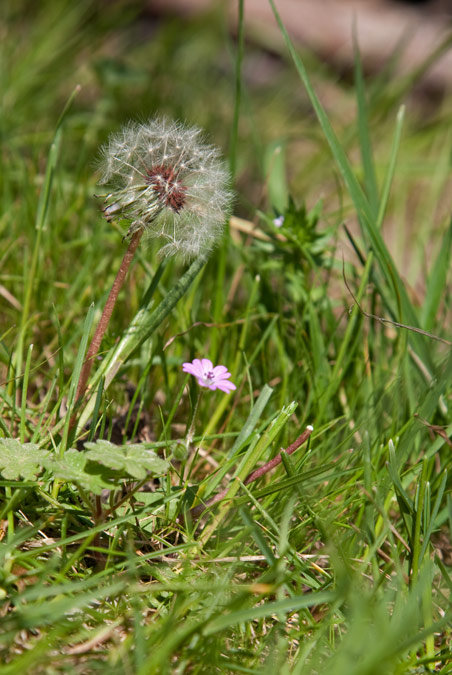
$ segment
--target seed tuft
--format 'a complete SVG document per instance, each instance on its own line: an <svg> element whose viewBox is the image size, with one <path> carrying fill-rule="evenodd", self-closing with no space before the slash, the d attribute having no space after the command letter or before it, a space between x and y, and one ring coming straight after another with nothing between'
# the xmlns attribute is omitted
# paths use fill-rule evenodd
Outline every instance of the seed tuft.
<svg viewBox="0 0 452 675"><path fill-rule="evenodd" d="M119 132L113 135L102 151L101 168L101 183L111 185L110 193L106 196L104 214L108 220L115 218L124 218L130 221L128 236L142 228L148 236L161 238L164 244L159 253L165 256L180 254L184 260L207 256L220 239L225 222L231 212L232 194L230 187L230 177L217 149L203 141L200 130L159 116L144 123L130 123Z"/></svg>

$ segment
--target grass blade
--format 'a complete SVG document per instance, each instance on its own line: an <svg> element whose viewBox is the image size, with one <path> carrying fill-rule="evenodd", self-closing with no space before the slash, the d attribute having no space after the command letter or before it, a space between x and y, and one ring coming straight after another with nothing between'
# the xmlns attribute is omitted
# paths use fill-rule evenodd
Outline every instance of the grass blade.
<svg viewBox="0 0 452 675"><path fill-rule="evenodd" d="M358 116L358 131L362 161L364 173L364 181L369 202L370 207L375 217L378 212L379 195L369 129L368 109L364 84L364 79L361 59L356 32L356 23L354 23L353 30L354 55L355 73L355 81Z"/></svg>
<svg viewBox="0 0 452 675"><path fill-rule="evenodd" d="M435 327L435 320L437 316L446 285L447 277L450 270L450 266L452 246L452 218L450 219L448 228L444 234L437 256L432 266L428 280L424 304L422 310L422 323L425 330L429 331L433 331Z"/></svg>
<svg viewBox="0 0 452 675"><path fill-rule="evenodd" d="M418 318L394 263L377 227L370 205L353 171L349 161L311 84L305 67L290 38L275 7L274 0L269 0L272 9L296 68L299 76L305 88L338 167L343 177L358 214L361 225L367 232L381 270L390 288L392 288L396 299L396 306L387 307L394 315L400 317L400 322L419 327ZM427 342L422 337L414 333L409 333L409 339L424 363L429 369L433 366Z"/></svg>

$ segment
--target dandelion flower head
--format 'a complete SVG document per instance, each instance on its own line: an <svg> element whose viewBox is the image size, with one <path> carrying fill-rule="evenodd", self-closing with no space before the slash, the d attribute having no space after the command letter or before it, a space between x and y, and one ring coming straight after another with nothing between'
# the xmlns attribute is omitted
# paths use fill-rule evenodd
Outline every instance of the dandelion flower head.
<svg viewBox="0 0 452 675"><path fill-rule="evenodd" d="M214 367L212 363L209 359L203 359L194 359L192 363L183 363L183 371L196 377L199 385L214 390L219 389L225 393L229 393L237 388L230 380L231 375L226 366L220 365Z"/></svg>
<svg viewBox="0 0 452 675"><path fill-rule="evenodd" d="M112 135L107 145L103 148L100 166L102 173L100 183L111 185L111 192L106 196L104 213L108 220L122 218L130 220L129 237L142 228L150 237L160 237L164 243L160 253L167 256L179 254L186 260L207 256L221 236L225 222L231 210L232 194L229 188L229 174L218 150L204 142L200 130L160 116L145 123L131 122L118 133Z"/></svg>

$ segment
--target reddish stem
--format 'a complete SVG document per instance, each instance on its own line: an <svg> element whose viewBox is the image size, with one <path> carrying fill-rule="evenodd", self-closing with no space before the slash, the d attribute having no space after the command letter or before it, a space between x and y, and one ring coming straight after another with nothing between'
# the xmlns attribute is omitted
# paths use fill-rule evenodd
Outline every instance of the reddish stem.
<svg viewBox="0 0 452 675"><path fill-rule="evenodd" d="M96 329L86 355L85 361L81 370L76 392L75 399L76 404L82 400L86 392L87 384L93 364L94 357L98 354L103 337L108 327L111 316L121 288L140 240L143 233L142 228L134 233L131 240L128 248L124 256L105 305L103 312ZM75 421L75 414L71 420L70 428L73 428Z"/></svg>
<svg viewBox="0 0 452 675"><path fill-rule="evenodd" d="M246 485L258 479L273 469L281 463L282 459L282 453L284 452L288 455L293 454L303 443L307 441L313 431L313 427L309 425L303 432L286 450L282 449L278 455L261 467L252 472L245 478L244 483ZM203 504L200 504L192 509L191 509L190 513L192 517L196 517L202 513L205 509L223 499L227 494L229 488L226 488Z"/></svg>

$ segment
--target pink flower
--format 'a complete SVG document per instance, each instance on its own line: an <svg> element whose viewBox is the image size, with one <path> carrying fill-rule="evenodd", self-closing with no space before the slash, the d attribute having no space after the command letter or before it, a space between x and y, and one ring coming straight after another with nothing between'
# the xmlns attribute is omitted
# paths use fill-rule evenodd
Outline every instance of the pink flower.
<svg viewBox="0 0 452 675"><path fill-rule="evenodd" d="M183 363L183 371L196 377L199 385L214 390L219 389L227 394L236 389L236 387L229 379L231 374L225 366L219 365L214 367L212 363L209 359L194 359L192 363Z"/></svg>

